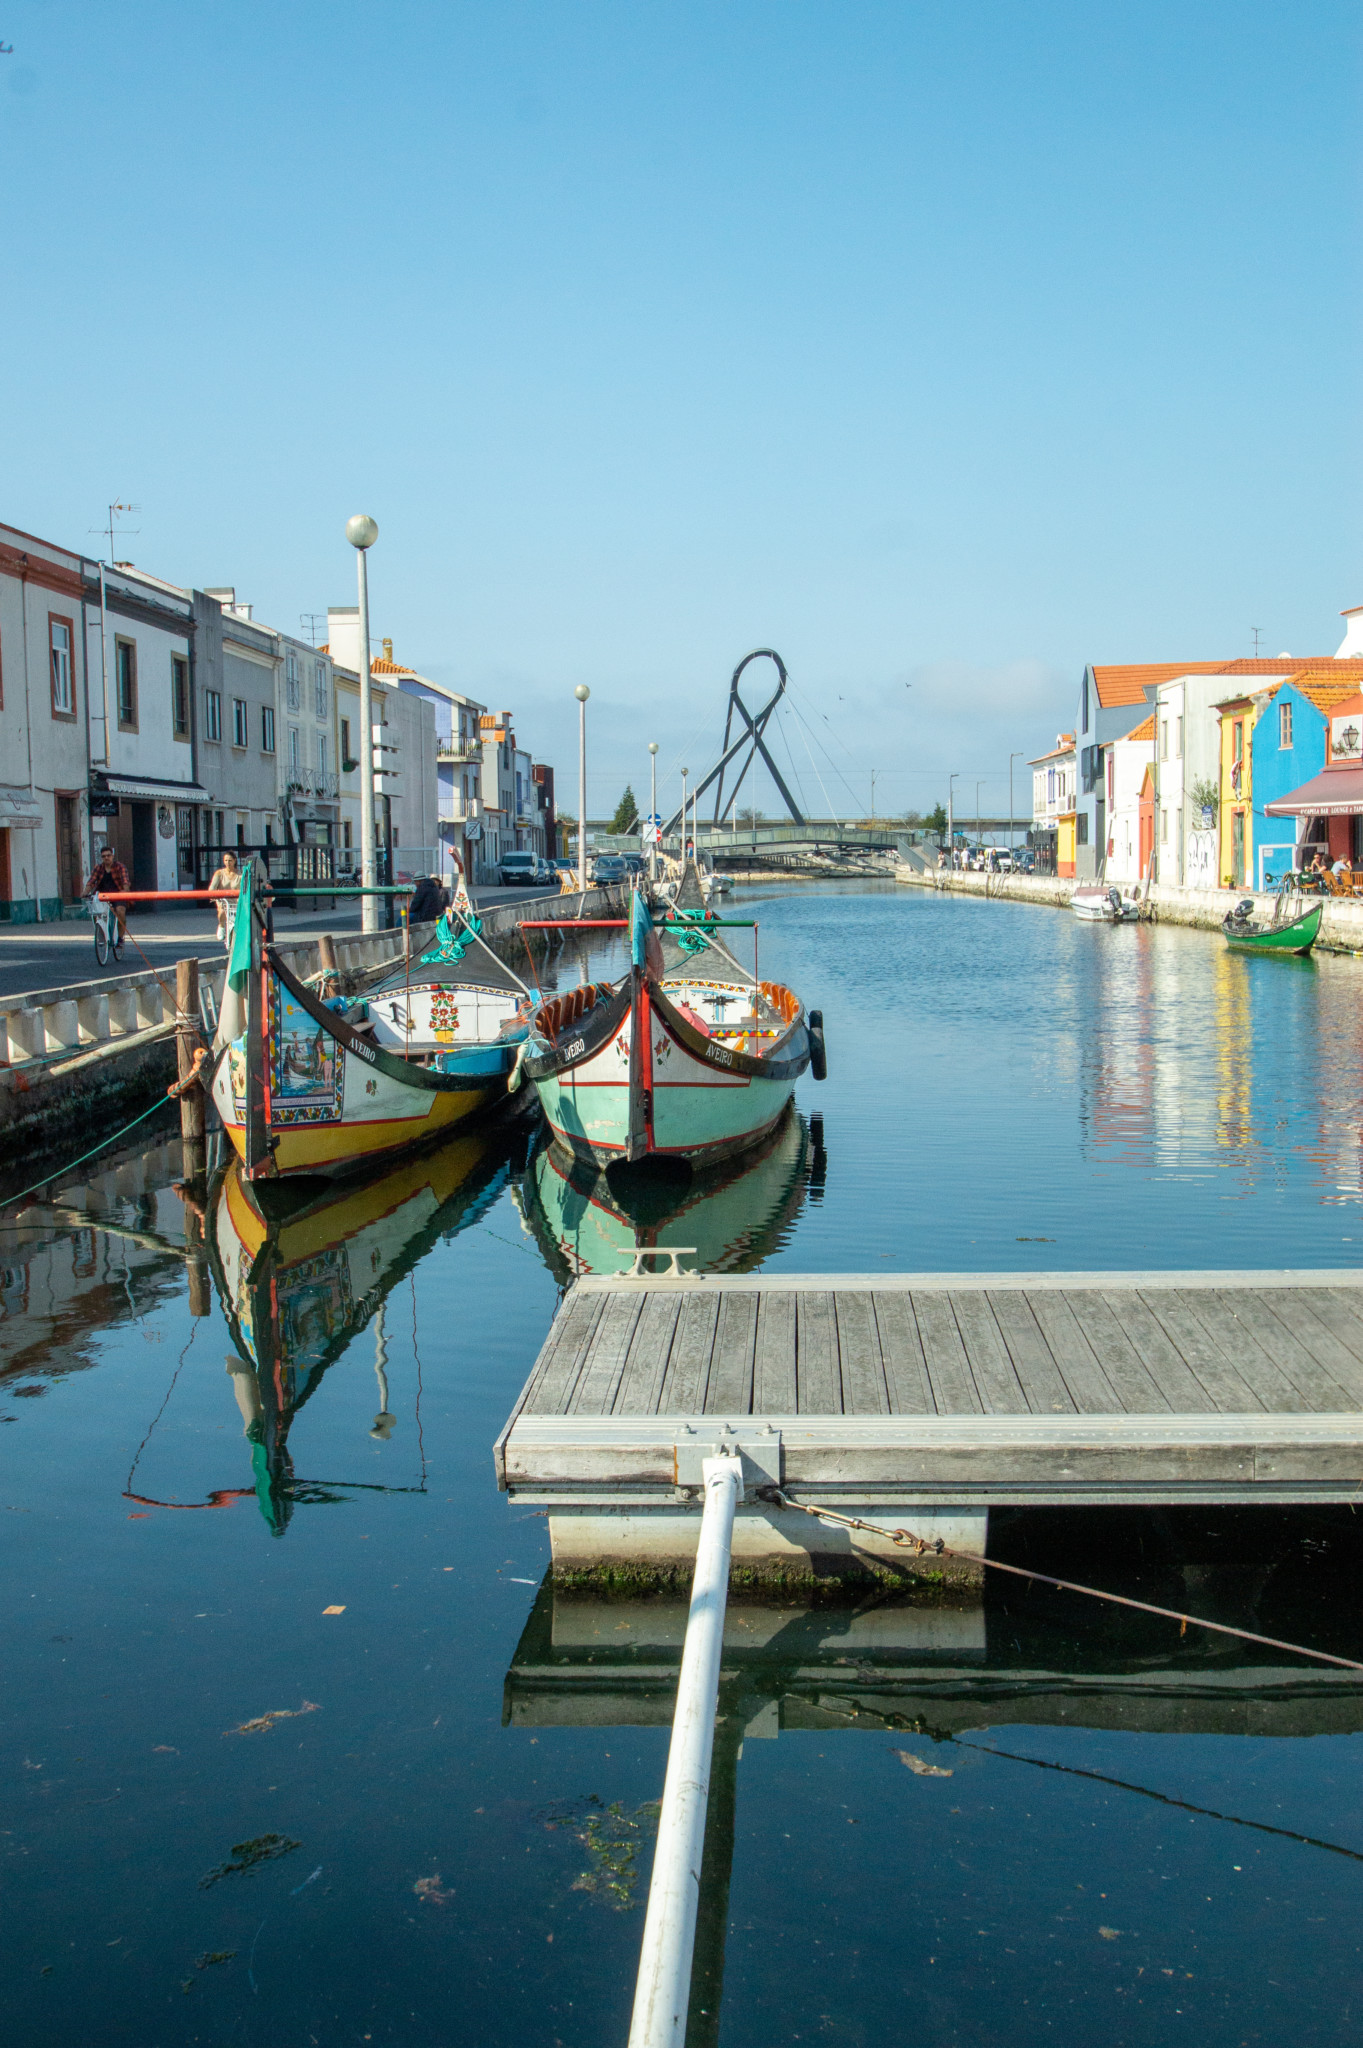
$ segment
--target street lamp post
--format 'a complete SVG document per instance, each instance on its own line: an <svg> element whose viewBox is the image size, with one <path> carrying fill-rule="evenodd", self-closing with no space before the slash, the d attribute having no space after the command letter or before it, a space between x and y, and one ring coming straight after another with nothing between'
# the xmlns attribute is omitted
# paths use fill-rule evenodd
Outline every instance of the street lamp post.
<svg viewBox="0 0 1363 2048"><path fill-rule="evenodd" d="M875 819L875 788L874 788L877 771L873 769L870 771L871 793L871 801L870 812L872 827L874 827Z"/></svg>
<svg viewBox="0 0 1363 2048"><path fill-rule="evenodd" d="M579 769L578 878L579 894L586 894L586 760L585 707L590 694L589 686L579 683L574 692L579 704Z"/></svg>
<svg viewBox="0 0 1363 2048"><path fill-rule="evenodd" d="M687 812L687 789L689 770L685 765L681 769L682 790L680 856L684 868L686 856Z"/></svg>
<svg viewBox="0 0 1363 2048"><path fill-rule="evenodd" d="M1024 758L1023 754L1019 751L1010 754L1009 759L1009 840L1010 850L1014 847L1015 841L1014 806L1013 764L1016 759Z"/></svg>
<svg viewBox="0 0 1363 2048"><path fill-rule="evenodd" d="M648 749L650 754L650 831L649 872L651 880L656 880L657 872L657 759L659 748L658 743L651 742Z"/></svg>
<svg viewBox="0 0 1363 2048"><path fill-rule="evenodd" d="M976 810L975 821L977 842L982 845L982 823L980 805L980 790L982 786L982 779L976 782Z"/></svg>
<svg viewBox="0 0 1363 2048"><path fill-rule="evenodd" d="M959 770L949 776L948 819L948 870L954 869L954 781L959 778Z"/></svg>
<svg viewBox="0 0 1363 2048"><path fill-rule="evenodd" d="M346 523L346 538L357 551L359 619L358 623L360 691L360 826L361 886L368 892L376 885L374 798L374 757L367 579L367 552L379 535L376 521L369 515L355 515ZM365 934L380 930L378 900L367 893L361 899L361 927Z"/></svg>

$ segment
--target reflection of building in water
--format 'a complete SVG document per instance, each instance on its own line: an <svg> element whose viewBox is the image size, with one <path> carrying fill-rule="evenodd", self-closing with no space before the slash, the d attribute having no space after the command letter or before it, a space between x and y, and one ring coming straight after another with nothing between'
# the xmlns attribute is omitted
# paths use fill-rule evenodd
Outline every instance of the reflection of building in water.
<svg viewBox="0 0 1363 2048"><path fill-rule="evenodd" d="M184 1211L170 1184L181 1171L179 1135L158 1145L108 1154L89 1178L53 1183L41 1202L27 1206L18 1222L8 1215L0 1228L0 1382L9 1387L30 1377L81 1370L96 1364L95 1339L112 1327L140 1319L182 1291L185 1281Z"/></svg>
<svg viewBox="0 0 1363 2048"><path fill-rule="evenodd" d="M1212 1013L1217 1057L1217 1143L1223 1147L1241 1149L1253 1143L1253 1045L1250 1002L1250 977L1258 963L1244 959L1223 945L1214 952Z"/></svg>
<svg viewBox="0 0 1363 2048"><path fill-rule="evenodd" d="M306 1482L296 1477L288 1439L294 1419L359 1332L374 1322L379 1411L364 1427L380 1443L392 1436L397 1420L390 1411L383 1320L383 1300L436 1242L476 1222L499 1195L511 1171L506 1144L478 1132L397 1164L386 1176L361 1184L251 1184L235 1162L221 1175L211 1205L209 1236L213 1276L238 1353L227 1364L250 1446L256 1496L270 1528L281 1535L299 1501L339 1498L346 1482Z"/></svg>
<svg viewBox="0 0 1363 2048"><path fill-rule="evenodd" d="M681 1246L688 1249L687 1270L715 1272L753 1271L787 1241L807 1196L821 1197L826 1171L821 1118L806 1119L792 1110L760 1145L704 1173L669 1178L651 1166L639 1171L617 1168L608 1174L569 1159L548 1143L535 1153L518 1194L522 1215L534 1231L554 1273L561 1283L580 1274L629 1272L639 1251Z"/></svg>

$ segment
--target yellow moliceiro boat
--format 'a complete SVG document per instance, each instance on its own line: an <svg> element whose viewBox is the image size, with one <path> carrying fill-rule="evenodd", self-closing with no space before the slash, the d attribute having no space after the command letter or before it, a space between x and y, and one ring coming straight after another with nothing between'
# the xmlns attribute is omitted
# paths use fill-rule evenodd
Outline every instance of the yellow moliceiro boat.
<svg viewBox="0 0 1363 2048"><path fill-rule="evenodd" d="M447 1132L505 1097L507 1081L525 1033L521 987L484 944L443 922L436 946L357 1005L327 1000L295 979L278 957L253 903L250 868L245 870L211 1071L210 1092L229 1137L251 1179L344 1173ZM479 949L474 964L462 960L471 942Z"/></svg>

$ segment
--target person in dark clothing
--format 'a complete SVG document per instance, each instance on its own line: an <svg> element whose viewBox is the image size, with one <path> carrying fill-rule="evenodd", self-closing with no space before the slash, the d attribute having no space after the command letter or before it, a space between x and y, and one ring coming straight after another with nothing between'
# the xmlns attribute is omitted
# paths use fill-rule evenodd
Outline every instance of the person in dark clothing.
<svg viewBox="0 0 1363 2048"><path fill-rule="evenodd" d="M435 876L426 875L418 878L413 894L409 901L409 921L411 925L433 921L439 917L448 904L448 898Z"/></svg>

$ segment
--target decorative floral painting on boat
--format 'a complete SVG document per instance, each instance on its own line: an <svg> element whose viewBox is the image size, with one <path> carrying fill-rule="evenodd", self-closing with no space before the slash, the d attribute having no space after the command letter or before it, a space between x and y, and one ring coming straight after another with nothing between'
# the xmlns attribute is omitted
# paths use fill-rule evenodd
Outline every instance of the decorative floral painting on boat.
<svg viewBox="0 0 1363 2048"><path fill-rule="evenodd" d="M271 1090L271 1121L277 1126L324 1123L338 1120L341 1114L344 1052L336 1040L272 978L270 986Z"/></svg>

